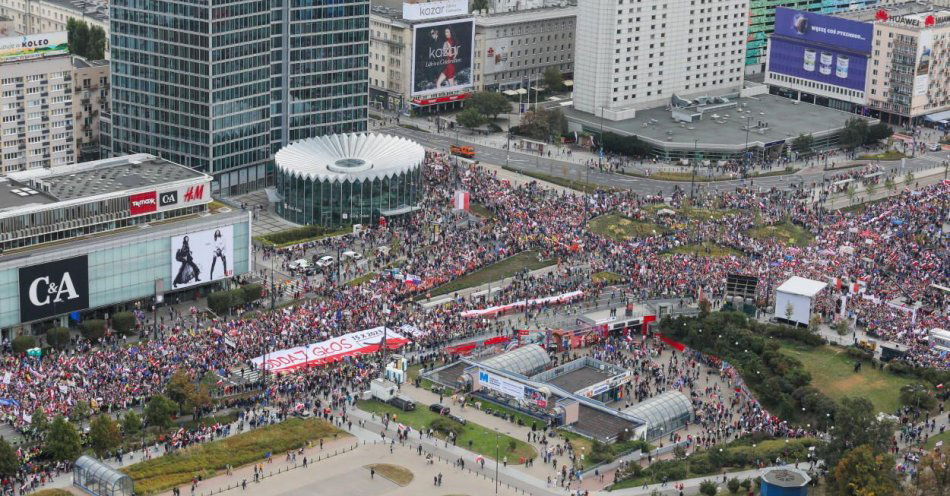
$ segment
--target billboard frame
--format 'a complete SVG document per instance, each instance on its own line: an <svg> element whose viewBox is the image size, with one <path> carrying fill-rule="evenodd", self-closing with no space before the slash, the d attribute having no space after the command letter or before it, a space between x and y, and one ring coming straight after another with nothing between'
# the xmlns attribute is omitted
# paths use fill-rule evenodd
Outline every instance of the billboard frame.
<svg viewBox="0 0 950 496"><path fill-rule="evenodd" d="M463 18L448 18L436 21L414 24L412 32L413 48L411 56L410 91L410 97L417 97L445 93L461 92L474 88L475 26L475 17L465 17ZM420 30L436 26L451 26L460 24L468 24L470 28L470 34L468 56L469 81L464 84L458 84L448 87L438 87L433 89L420 91L416 91L417 73L417 53L421 48L418 43Z"/></svg>

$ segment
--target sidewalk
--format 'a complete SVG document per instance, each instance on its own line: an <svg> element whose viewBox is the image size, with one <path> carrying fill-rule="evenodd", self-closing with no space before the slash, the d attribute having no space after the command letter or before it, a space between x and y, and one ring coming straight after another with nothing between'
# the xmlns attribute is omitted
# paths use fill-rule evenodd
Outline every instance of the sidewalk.
<svg viewBox="0 0 950 496"><path fill-rule="evenodd" d="M935 167L915 172L913 183L909 185L905 183L905 173L895 175L895 187L893 191L888 189L882 184L875 185L875 192L869 195L865 186L859 183L854 193L854 202L849 198L846 192L841 192L830 197L824 204L825 208L832 210L879 200L902 193L905 188L916 189L938 183L944 180L945 172L944 167Z"/></svg>

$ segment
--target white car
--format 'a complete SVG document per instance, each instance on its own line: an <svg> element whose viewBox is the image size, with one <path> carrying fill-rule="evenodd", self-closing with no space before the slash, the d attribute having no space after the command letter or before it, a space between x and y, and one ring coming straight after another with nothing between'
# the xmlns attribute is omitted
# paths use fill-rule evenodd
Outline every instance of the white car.
<svg viewBox="0 0 950 496"><path fill-rule="evenodd" d="M323 256L317 260L316 265L323 268L330 266L334 263L335 259L331 256Z"/></svg>
<svg viewBox="0 0 950 496"><path fill-rule="evenodd" d="M930 151L940 151L942 147L941 144L937 143L931 143L933 144L929 144L928 147Z"/></svg>
<svg viewBox="0 0 950 496"><path fill-rule="evenodd" d="M352 250L342 251L341 257L346 259L359 260L363 258L364 257L360 254Z"/></svg>
<svg viewBox="0 0 950 496"><path fill-rule="evenodd" d="M311 267L311 263L305 259L299 259L290 263L290 269L295 270L304 270Z"/></svg>

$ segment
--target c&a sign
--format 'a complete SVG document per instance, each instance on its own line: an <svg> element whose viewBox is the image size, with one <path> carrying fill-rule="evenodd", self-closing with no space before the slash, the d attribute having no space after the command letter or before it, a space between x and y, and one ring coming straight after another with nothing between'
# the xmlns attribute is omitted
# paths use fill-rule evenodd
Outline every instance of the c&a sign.
<svg viewBox="0 0 950 496"><path fill-rule="evenodd" d="M38 320L88 308L89 304L88 283L88 257L84 255L78 257L25 267L19 269L20 322L28 322Z"/></svg>

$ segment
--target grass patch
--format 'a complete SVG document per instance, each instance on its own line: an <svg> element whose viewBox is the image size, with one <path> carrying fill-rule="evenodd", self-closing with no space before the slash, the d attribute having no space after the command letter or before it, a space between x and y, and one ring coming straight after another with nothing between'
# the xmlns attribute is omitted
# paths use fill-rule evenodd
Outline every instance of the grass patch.
<svg viewBox="0 0 950 496"><path fill-rule="evenodd" d="M495 217L494 213L489 210L488 208L481 204L476 202L470 202L470 211L475 214L486 219L494 219Z"/></svg>
<svg viewBox="0 0 950 496"><path fill-rule="evenodd" d="M684 254L699 256L717 257L738 256L743 254L739 251L731 248L708 242L698 244L694 244L679 246L672 249L666 252L667 255Z"/></svg>
<svg viewBox="0 0 950 496"><path fill-rule="evenodd" d="M397 465L387 464L370 464L372 465L363 466L368 469L373 469L377 475L381 476L400 486L406 486L413 480L414 476L410 470Z"/></svg>
<svg viewBox="0 0 950 496"><path fill-rule="evenodd" d="M376 272L369 272L353 279L347 282L346 285L350 287L354 287L370 281L378 275Z"/></svg>
<svg viewBox="0 0 950 496"><path fill-rule="evenodd" d="M853 372L855 358L849 356L842 349L829 346L809 348L792 344L786 344L781 347L781 352L802 362L806 371L812 375L811 385L833 399L858 396L868 398L879 412L893 413L899 405L899 390L905 384L922 382L912 377L903 377L864 365L858 373Z"/></svg>
<svg viewBox="0 0 950 496"><path fill-rule="evenodd" d="M592 274L591 278L593 282L598 283L603 282L609 285L619 284L624 282L625 278L619 274L612 272L606 271L603 271Z"/></svg>
<svg viewBox="0 0 950 496"><path fill-rule="evenodd" d="M450 429L458 434L457 445L468 449L473 452L484 455L486 459L494 459L496 449L495 438L496 432L492 430L472 422L463 425L448 418L437 414L428 410L428 405L418 404L416 410L405 412L390 405L374 400L358 401L358 408L380 415L388 414L396 416L396 420L417 430L427 429L431 427L436 430L436 435L442 439L446 436L445 432ZM536 450L529 444L504 434L498 433L498 448L499 457L507 457L509 464L519 464L521 458L529 459L537 456Z"/></svg>
<svg viewBox="0 0 950 496"><path fill-rule="evenodd" d="M270 452L275 456L286 451L302 447L310 440L348 435L322 420L297 418L209 443L194 445L171 454L142 462L120 469L133 479L136 494L154 494L187 483L196 475L200 475L205 479L212 477L230 465L237 467L262 460L266 452Z"/></svg>
<svg viewBox="0 0 950 496"><path fill-rule="evenodd" d="M850 164L838 165L840 166L829 167L823 170L829 171L844 170L855 168L862 167L866 164L856 163L848 163Z"/></svg>
<svg viewBox="0 0 950 496"><path fill-rule="evenodd" d="M943 443L942 450L945 450L947 445L950 444L950 430L946 430L942 433L939 433L929 438L926 443L925 446L929 451L936 447L936 443L942 441Z"/></svg>
<svg viewBox="0 0 950 496"><path fill-rule="evenodd" d="M531 271L557 264L555 259L538 261L538 252L532 251L524 251L454 280L435 289L430 293L433 297L456 292L468 288L514 276L526 268Z"/></svg>
<svg viewBox="0 0 950 496"><path fill-rule="evenodd" d="M814 236L808 231L801 227L790 222L783 222L779 224L755 227L749 231L749 235L754 238L763 240L775 238L787 246L807 247L814 240Z"/></svg>
<svg viewBox="0 0 950 496"><path fill-rule="evenodd" d="M490 414L494 412L506 413L509 417L509 421L525 426L531 426L533 422L539 428L543 428L545 422L540 419L531 416L527 414L499 404L480 398L476 398L471 396L467 396L467 407L475 408L475 403L479 401L482 405L482 409L485 413Z"/></svg>
<svg viewBox="0 0 950 496"><path fill-rule="evenodd" d="M37 492L29 493L29 496L73 496L73 493L62 489L56 488L51 488L49 489L43 489Z"/></svg>
<svg viewBox="0 0 950 496"><path fill-rule="evenodd" d="M310 225L278 231L254 237L255 241L263 245L274 248L280 248L321 239L350 233L353 229L347 228L334 230L320 226Z"/></svg>
<svg viewBox="0 0 950 496"><path fill-rule="evenodd" d="M410 124L400 123L399 126L403 128L421 132L429 132L428 130L422 129L414 125Z"/></svg>
<svg viewBox="0 0 950 496"><path fill-rule="evenodd" d="M237 414L226 414L217 416L204 417L198 420L190 420L180 425L187 430L192 430L197 428L210 426L216 423L219 423L223 425L227 425L237 421Z"/></svg>
<svg viewBox="0 0 950 496"><path fill-rule="evenodd" d="M642 450L644 453L654 449L649 443L639 440L631 440L607 444L597 442L575 433L564 430L559 430L558 433L566 439L573 447L575 453L584 455L584 459L580 461L581 468L585 470L603 463L608 463L620 456L638 449Z"/></svg>
<svg viewBox="0 0 950 496"><path fill-rule="evenodd" d="M605 191L610 193L620 191L620 189L602 186L592 183L565 178L537 172L523 170L508 166L503 166L503 169L530 177L556 185L586 193L594 193L600 191Z"/></svg>
<svg viewBox="0 0 950 496"><path fill-rule="evenodd" d="M857 157L858 160L877 160L890 161L899 160L908 156L903 153L895 150L888 150L882 153L874 154L864 154Z"/></svg>
<svg viewBox="0 0 950 496"><path fill-rule="evenodd" d="M588 224L588 229L592 232L599 235L611 238L617 241L627 241L634 238L642 238L664 233L665 229L661 226L651 223L634 220L616 213L603 215L591 220Z"/></svg>
<svg viewBox="0 0 950 496"><path fill-rule="evenodd" d="M681 182L710 182L733 181L740 180L741 176L724 175L714 176L705 175L705 171L697 170L694 177L693 172L673 172L665 171L655 172L648 175L643 173L631 171L621 171L622 174L635 177L651 179L660 181ZM787 175L794 174L797 170L790 168L781 170L750 174L747 178L753 178Z"/></svg>

